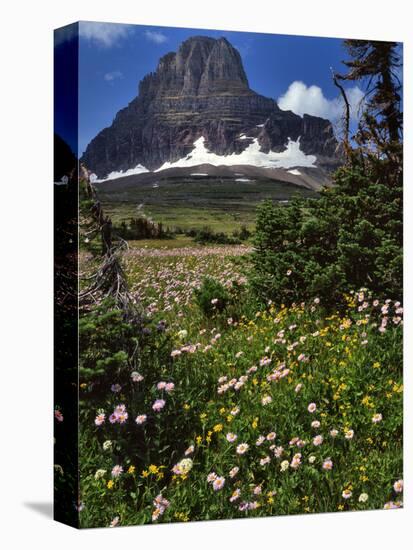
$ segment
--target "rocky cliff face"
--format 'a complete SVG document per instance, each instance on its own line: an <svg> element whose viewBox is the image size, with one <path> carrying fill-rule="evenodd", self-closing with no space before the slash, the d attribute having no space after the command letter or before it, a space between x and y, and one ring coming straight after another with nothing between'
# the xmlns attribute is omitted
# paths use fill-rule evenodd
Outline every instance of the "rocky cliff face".
<svg viewBox="0 0 413 550"><path fill-rule="evenodd" d="M323 158L334 157L337 144L329 121L306 115L302 118L289 111L281 111L275 101L260 95L250 89L239 53L225 38L215 39L201 36L191 38L182 43L177 53L169 53L161 58L155 72L147 75L140 83L138 96L124 109L118 112L112 125L102 131L91 141L81 160L101 178L113 171L124 171L140 164L151 170L155 170L168 161L173 162L191 153L194 141L203 136L208 150L220 155L242 152L248 144L239 137L243 134L257 138L263 152L283 151L289 138L295 141L300 137L300 147L304 153L317 155Z"/></svg>

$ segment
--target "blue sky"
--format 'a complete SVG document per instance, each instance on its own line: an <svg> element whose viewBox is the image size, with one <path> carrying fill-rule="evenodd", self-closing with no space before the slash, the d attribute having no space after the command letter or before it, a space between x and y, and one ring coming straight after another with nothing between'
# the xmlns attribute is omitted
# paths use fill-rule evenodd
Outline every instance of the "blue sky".
<svg viewBox="0 0 413 550"><path fill-rule="evenodd" d="M216 30L188 29L102 23L80 22L79 27L79 154L83 152L90 141L101 129L110 125L117 112L124 107L137 95L138 83L147 73L155 70L160 57L168 52L177 50L181 42L193 35L205 35L218 38L224 36L239 50L251 88L260 94L277 99L283 96L279 107L289 108L300 114L307 112L332 119L341 111L337 98L337 91L331 80L330 66L339 71L343 71L342 59L347 58L340 39L276 35ZM358 91L353 89L355 100L359 98Z"/></svg>

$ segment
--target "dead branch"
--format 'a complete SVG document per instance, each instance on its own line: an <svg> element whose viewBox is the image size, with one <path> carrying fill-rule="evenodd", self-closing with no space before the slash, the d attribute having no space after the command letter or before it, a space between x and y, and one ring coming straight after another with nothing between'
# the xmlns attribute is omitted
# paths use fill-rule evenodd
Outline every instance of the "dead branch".
<svg viewBox="0 0 413 550"><path fill-rule="evenodd" d="M347 159L349 158L350 148L349 140L350 126L350 104L347 97L344 87L339 83L340 76L334 72L333 68L330 68L332 73L333 81L334 85L338 88L343 99L345 107L344 120L345 125L344 128L344 136L343 143L344 149Z"/></svg>

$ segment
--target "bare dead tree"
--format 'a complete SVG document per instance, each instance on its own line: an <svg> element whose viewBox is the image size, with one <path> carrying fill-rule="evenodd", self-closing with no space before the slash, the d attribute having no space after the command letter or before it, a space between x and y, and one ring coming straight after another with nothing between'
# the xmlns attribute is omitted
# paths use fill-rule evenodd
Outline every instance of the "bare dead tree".
<svg viewBox="0 0 413 550"><path fill-rule="evenodd" d="M96 271L87 277L82 278L83 282L87 283L85 288L79 294L79 299L81 306L87 308L105 298L112 298L119 309L123 311L127 318L141 319L141 314L137 307L136 303L129 291L126 275L123 268L121 259L124 251L128 249L128 243L120 237L113 239L111 219L105 215L95 189L90 180L90 175L86 168L81 166L82 181L86 187L86 194L88 198L94 201L92 206L84 218L83 223L88 225L87 235L96 235L100 233L102 242L102 260Z"/></svg>
<svg viewBox="0 0 413 550"><path fill-rule="evenodd" d="M349 158L350 148L349 138L350 130L350 124L351 108L344 88L339 81L342 78L335 72L331 66L331 71L334 85L338 88L343 99L345 108L344 115L344 130L343 145L345 154L347 159Z"/></svg>

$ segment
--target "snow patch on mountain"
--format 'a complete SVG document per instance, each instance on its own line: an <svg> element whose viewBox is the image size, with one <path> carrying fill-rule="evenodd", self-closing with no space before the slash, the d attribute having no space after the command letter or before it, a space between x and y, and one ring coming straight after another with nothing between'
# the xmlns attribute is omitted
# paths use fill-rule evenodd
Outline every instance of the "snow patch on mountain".
<svg viewBox="0 0 413 550"><path fill-rule="evenodd" d="M205 144L205 137L200 137L194 143L194 149L185 157L173 162L166 162L154 172L158 172L170 168L180 168L197 166L203 164L207 164L219 166L248 165L265 168L283 168L287 169L295 167L313 167L317 159L315 155L306 155L300 148L300 137L295 141L289 139L286 150L279 152L269 151L267 154L261 151L258 139L246 136L244 139L251 139L252 141L244 151L240 153L234 153L227 155L218 155L206 149Z"/></svg>
<svg viewBox="0 0 413 550"><path fill-rule="evenodd" d="M109 173L107 177L103 179L98 179L94 181L98 182L101 182L120 178L149 172L147 168L140 164L139 164L134 168L132 168L125 171L114 171Z"/></svg>

